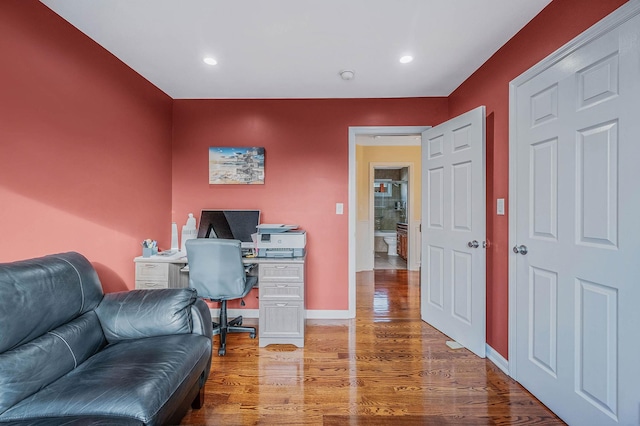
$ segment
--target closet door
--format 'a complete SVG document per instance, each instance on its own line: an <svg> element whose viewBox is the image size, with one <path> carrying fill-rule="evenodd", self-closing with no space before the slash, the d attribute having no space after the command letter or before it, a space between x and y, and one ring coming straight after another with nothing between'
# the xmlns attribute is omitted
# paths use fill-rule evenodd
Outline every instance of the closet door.
<svg viewBox="0 0 640 426"><path fill-rule="evenodd" d="M638 326L640 322L640 21L638 2L633 7L622 9L578 38L558 60L532 74L527 72L512 83L512 153L511 210L512 232L511 290L515 296L511 305L515 326L509 359L515 378L567 423L578 425L639 425L640 374Z"/></svg>

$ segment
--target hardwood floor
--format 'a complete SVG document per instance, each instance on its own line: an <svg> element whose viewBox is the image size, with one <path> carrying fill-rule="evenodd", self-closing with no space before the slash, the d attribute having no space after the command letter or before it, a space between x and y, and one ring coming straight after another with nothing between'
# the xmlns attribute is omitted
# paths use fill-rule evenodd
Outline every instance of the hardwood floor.
<svg viewBox="0 0 640 426"><path fill-rule="evenodd" d="M380 270L372 272L359 273L357 279L357 318L352 320L306 320L305 348L282 345L259 348L257 339L252 340L245 334L228 336L227 356L214 356L211 373L206 386L205 405L199 410L190 410L182 421L183 425L497 425L560 425L565 424L520 386L487 360L478 358L466 349L451 350L446 345L447 337L419 319L419 273L403 270ZM244 322L256 324L256 319Z"/></svg>

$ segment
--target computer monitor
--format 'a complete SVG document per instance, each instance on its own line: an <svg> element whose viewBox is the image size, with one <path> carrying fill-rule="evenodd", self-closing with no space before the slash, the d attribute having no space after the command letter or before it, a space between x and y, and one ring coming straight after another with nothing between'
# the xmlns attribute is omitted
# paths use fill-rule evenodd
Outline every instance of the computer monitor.
<svg viewBox="0 0 640 426"><path fill-rule="evenodd" d="M242 241L242 247L249 248L253 245L251 235L257 232L257 227L260 222L260 210L202 210L201 213L198 231L198 238L213 238L234 239Z"/></svg>

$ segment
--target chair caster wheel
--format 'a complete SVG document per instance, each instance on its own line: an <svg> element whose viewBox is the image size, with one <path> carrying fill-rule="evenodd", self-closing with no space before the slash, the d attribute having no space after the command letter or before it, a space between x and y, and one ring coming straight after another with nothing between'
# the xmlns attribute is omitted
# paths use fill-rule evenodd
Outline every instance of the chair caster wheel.
<svg viewBox="0 0 640 426"><path fill-rule="evenodd" d="M220 356L224 356L226 353L226 348L222 347L220 349L219 347L218 354Z"/></svg>
<svg viewBox="0 0 640 426"><path fill-rule="evenodd" d="M249 337L252 339L255 339L256 337L256 333L250 333Z"/></svg>

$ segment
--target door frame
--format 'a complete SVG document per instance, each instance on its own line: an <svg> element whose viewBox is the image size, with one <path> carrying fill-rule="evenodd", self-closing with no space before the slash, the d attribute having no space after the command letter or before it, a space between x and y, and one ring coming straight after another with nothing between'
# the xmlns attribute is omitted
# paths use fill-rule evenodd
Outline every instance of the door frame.
<svg viewBox="0 0 640 426"><path fill-rule="evenodd" d="M516 232L517 209L516 204L517 170L517 143L517 117L515 107L517 103L517 91L519 87L600 36L621 25L628 20L640 13L640 1L631 0L620 7L523 73L510 82L509 87L509 206L508 217L509 227L508 231L509 237L508 286L509 297L508 336L508 367L509 375L517 381L517 358L516 344L517 340L516 323L517 279L516 275L517 257L510 249L518 244Z"/></svg>
<svg viewBox="0 0 640 426"><path fill-rule="evenodd" d="M415 162L373 162L369 163L369 186L370 190L373 186L375 178L375 169L389 169L408 168L408 191L406 212L407 218L406 218L409 230L409 240L407 244L407 270L416 270L415 267L420 265L420 259L415 260L415 255L414 250L415 240L418 236L415 231L416 223L411 214L415 201L411 195L415 185ZM370 247L375 248L375 220L370 219L375 217L375 198L370 191L369 207L369 239ZM375 269L375 250L370 253L373 269Z"/></svg>
<svg viewBox="0 0 640 426"><path fill-rule="evenodd" d="M348 149L349 167L348 202L348 242L349 246L348 251L348 310L345 318L355 318L356 314L356 236L357 218L356 209L357 205L356 190L356 135L399 135L420 134L432 126L350 126L348 129L348 137L349 145Z"/></svg>

